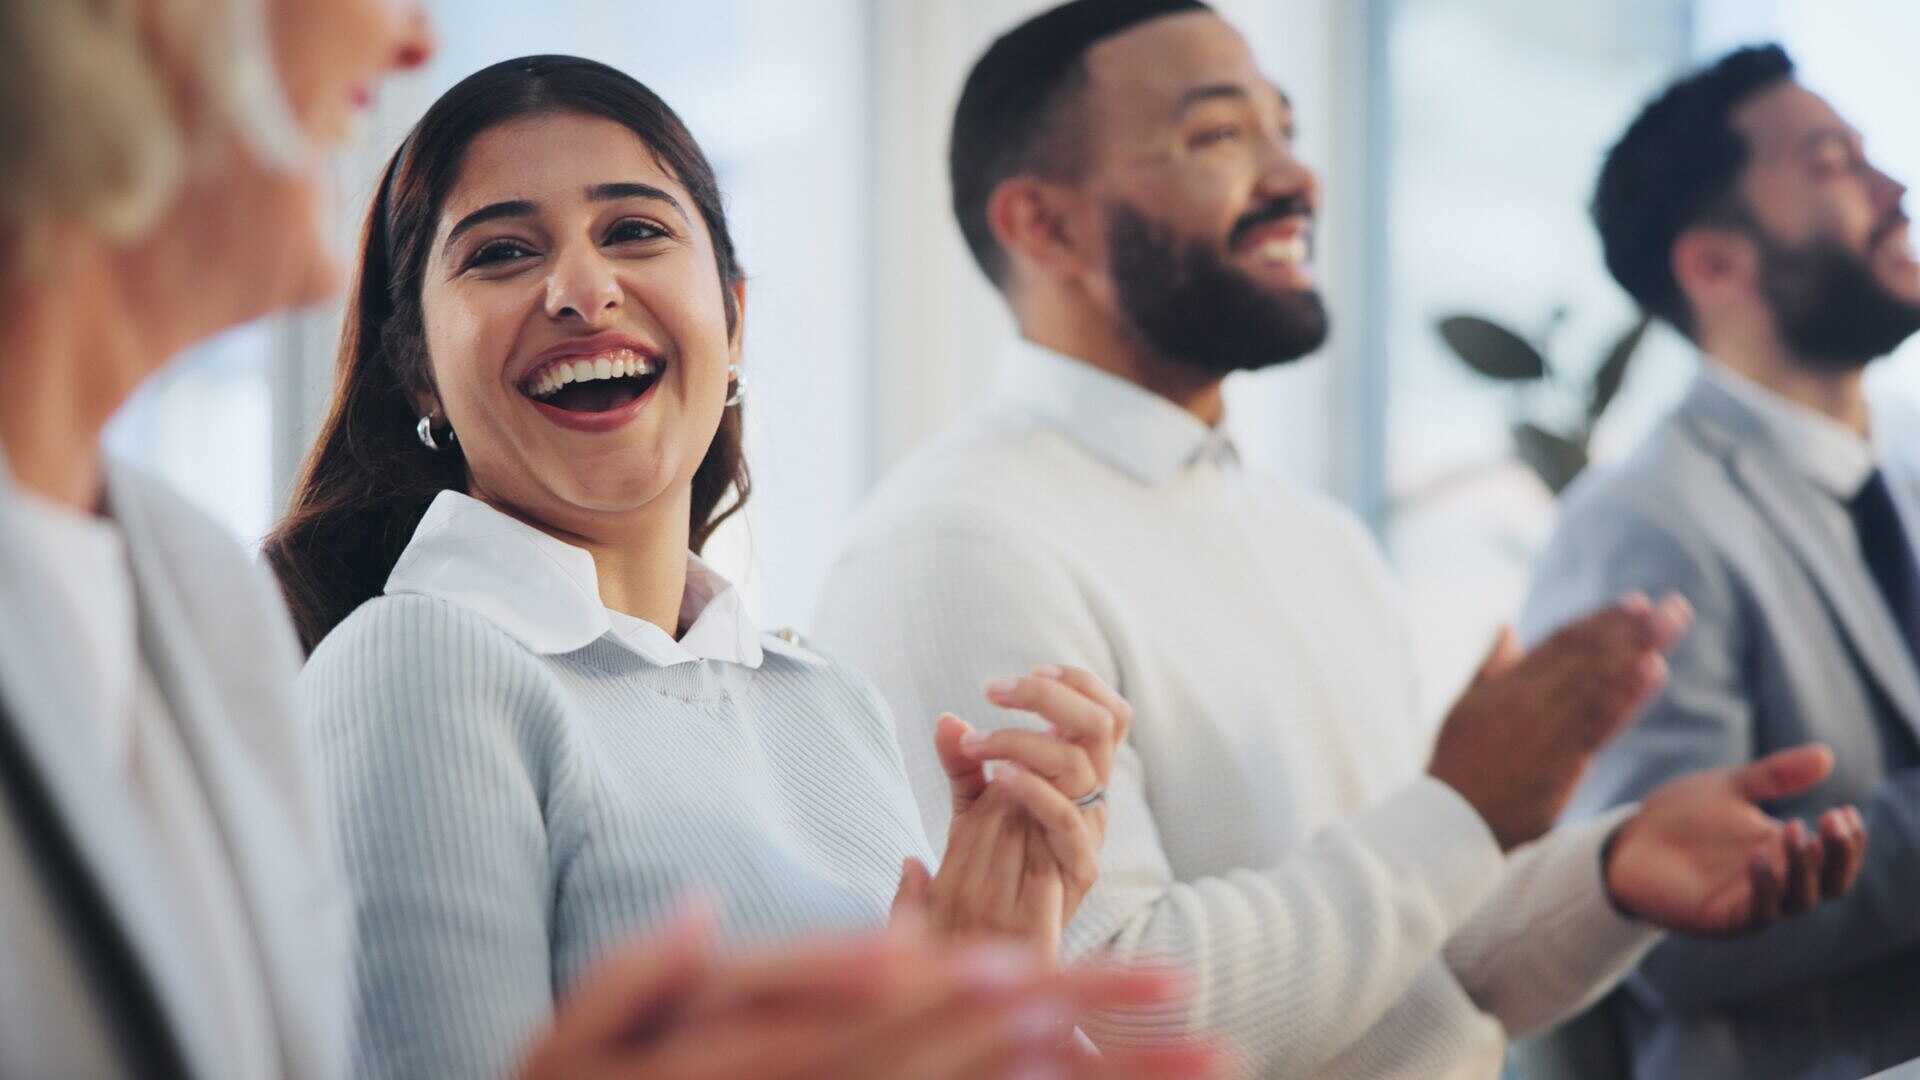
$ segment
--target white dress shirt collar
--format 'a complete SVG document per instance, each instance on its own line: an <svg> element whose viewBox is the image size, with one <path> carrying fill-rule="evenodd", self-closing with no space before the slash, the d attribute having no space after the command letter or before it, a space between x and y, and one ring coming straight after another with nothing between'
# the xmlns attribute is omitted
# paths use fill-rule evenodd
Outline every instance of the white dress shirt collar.
<svg viewBox="0 0 1920 1080"><path fill-rule="evenodd" d="M135 688L140 664L134 579L126 544L120 528L110 519L83 513L18 487L12 494L40 563L64 604L58 616L70 619L83 651L72 660L86 671L87 690L92 696L89 718L101 752L117 772L129 767L133 757Z"/></svg>
<svg viewBox="0 0 1920 1080"><path fill-rule="evenodd" d="M1162 396L1080 360L1021 339L1011 347L998 372L993 389L994 395L1044 420L1114 466L1149 486L1165 483L1187 469L1205 463L1236 464L1239 454L1225 423L1212 427Z"/></svg>
<svg viewBox="0 0 1920 1080"><path fill-rule="evenodd" d="M1876 467L1876 451L1871 441L1831 417L1785 397L1724 365L1707 359L1702 365L1702 376L1750 411L1790 466L1806 480L1843 502L1854 498Z"/></svg>
<svg viewBox="0 0 1920 1080"><path fill-rule="evenodd" d="M815 664L820 658L798 644L773 635L762 637L750 618L737 588L691 552L679 621L689 629L678 639L654 624L605 607L598 592L596 568L591 554L464 494L448 490L441 493L430 506L386 583L385 593L434 596L477 612L538 655L557 655L575 651L605 636L656 667L710 660L759 668L767 649Z"/></svg>

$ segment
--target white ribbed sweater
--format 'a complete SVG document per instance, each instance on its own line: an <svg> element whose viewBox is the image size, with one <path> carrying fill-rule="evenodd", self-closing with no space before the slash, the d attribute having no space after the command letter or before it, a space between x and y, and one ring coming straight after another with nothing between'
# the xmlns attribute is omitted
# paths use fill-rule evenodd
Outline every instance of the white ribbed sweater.
<svg viewBox="0 0 1920 1080"><path fill-rule="evenodd" d="M1407 635L1385 565L1367 534L1345 511L1313 495L1243 471L1226 440L1171 404L1083 364L1027 346L1018 350L991 399L891 476L859 516L827 583L815 627L820 639L874 679L891 702L929 836L946 835L946 797L926 718L948 709L987 727L1026 722L976 707L982 680L1036 663L1080 663L1116 686L1136 707L1136 725L1116 764L1102 877L1068 931L1067 954L1171 955L1196 967L1198 994L1184 1013L1129 1020L1109 1038L1152 1032L1218 1032L1250 1076L1490 1080L1501 1072L1507 1036L1537 1029L1594 998L1634 964L1654 935L1615 916L1602 894L1599 847L1617 815L1503 859L1481 819L1451 789L1422 775L1430 734L1418 725Z"/></svg>
<svg viewBox="0 0 1920 1080"><path fill-rule="evenodd" d="M608 635L562 656L538 656L474 610L434 597L400 594L370 601L325 639L301 676L302 701L318 737L356 913L357 1077L502 1077L518 1063L530 1036L550 1022L553 1001L612 946L663 921L692 893L717 901L726 938L738 941L883 925L905 855L930 858L883 705L869 684L845 668L768 650L760 668L710 661L655 667Z"/></svg>

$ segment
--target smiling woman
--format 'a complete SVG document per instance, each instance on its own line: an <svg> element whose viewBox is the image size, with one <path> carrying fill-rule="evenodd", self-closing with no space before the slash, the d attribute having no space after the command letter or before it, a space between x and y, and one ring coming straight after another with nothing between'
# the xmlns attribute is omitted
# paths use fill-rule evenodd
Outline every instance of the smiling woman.
<svg viewBox="0 0 1920 1080"><path fill-rule="evenodd" d="M545 55L493 65L457 85L428 111L390 165L366 233L333 409L285 522L266 544L313 655L300 681L329 781L358 915L363 1075L500 1075L584 972L623 936L662 923L688 892L718 900L731 941L878 927L908 908L944 936L1006 936L1048 959L1094 876L1105 788L1128 708L1086 673L1050 667L988 687L993 704L1038 714L1052 730L974 737L957 717L941 721L940 745L957 813L937 875L882 701L865 679L788 635L759 633L734 587L696 556L704 538L746 493L739 443L744 286L711 167L676 114L637 81L592 61ZM1072 1057L1057 1013L1033 1017L1039 1054Z"/></svg>
<svg viewBox="0 0 1920 1080"><path fill-rule="evenodd" d="M687 546L679 537L692 527L696 554L709 524L721 516L715 500L695 498L696 476L734 461L740 491L739 402L726 406L739 369L744 285L718 210L687 210L704 202L692 189L714 186L703 166L668 167L628 125L606 116L564 111L508 119L481 134L468 146L459 181L448 193L420 284L433 390L414 395L417 415L442 414L463 439L469 495L598 546L602 560L648 550L678 561ZM623 596L634 613L670 620L680 607L674 575L655 565L632 575L601 570L602 592L621 579L643 581L651 597Z"/></svg>
<svg viewBox="0 0 1920 1080"><path fill-rule="evenodd" d="M713 171L676 115L650 91L596 63L564 57L535 57L498 64L463 81L433 106L387 168L364 238L364 259L341 347L339 391L282 521L263 548L282 581L308 650L357 607L378 595L427 507L442 490L485 496L492 483L506 505L587 531L579 517L616 508L621 495L599 488L623 483L590 464L562 464L560 413L591 426L608 418L531 401L523 377L539 375L560 355L587 347L578 333L530 346L518 326L536 307L572 317L593 336L608 317L605 267L575 272L599 259L579 257L579 245L639 265L668 244L675 249L669 274L656 265L647 280L706 281L701 300L724 317L684 342L691 358L718 350L737 357L744 274L737 260ZM728 393L716 384L707 403L716 427L686 422L678 430L707 432L680 519L696 555L714 528L743 504L751 488L741 446L742 408L718 409ZM533 161L578 162L536 199L517 186ZM650 184L615 181L592 170L633 164L650 174ZM501 439L421 438L450 424L454 433L470 425L501 433ZM689 274L684 251L693 244L705 254L705 269ZM656 344L601 342L658 360ZM447 201L463 170L488 181L461 187L456 205ZM422 313L429 297L446 299L438 326ZM430 358L435 343L459 362L436 367ZM613 462L654 459L608 448ZM557 273L529 275L545 253ZM673 232L651 223L666 215Z"/></svg>

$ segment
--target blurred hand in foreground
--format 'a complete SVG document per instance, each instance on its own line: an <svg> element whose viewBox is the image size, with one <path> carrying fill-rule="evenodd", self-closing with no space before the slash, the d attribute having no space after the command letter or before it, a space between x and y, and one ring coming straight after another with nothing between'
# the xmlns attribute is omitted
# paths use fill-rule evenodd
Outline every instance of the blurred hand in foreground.
<svg viewBox="0 0 1920 1080"><path fill-rule="evenodd" d="M618 952L561 1003L553 1028L538 1041L522 1075L525 1080L852 1080L911 1077L921 1080L967 1080L1022 1075L1138 1080L1217 1075L1222 1058L1210 1049L1186 1045L1096 1056L1073 1034L1080 1018L1091 1011L1165 1004L1179 993L1178 978L1168 972L1103 968L1052 971L1026 947L1007 943L964 946L930 941L913 924L870 939L825 941L728 959L713 956L707 917L692 914L660 936Z"/></svg>

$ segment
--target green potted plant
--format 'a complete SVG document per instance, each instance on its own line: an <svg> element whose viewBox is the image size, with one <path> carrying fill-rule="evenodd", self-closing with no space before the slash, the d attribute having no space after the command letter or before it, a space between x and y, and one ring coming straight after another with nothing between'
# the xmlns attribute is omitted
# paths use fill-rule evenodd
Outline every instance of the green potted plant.
<svg viewBox="0 0 1920 1080"><path fill-rule="evenodd" d="M1616 399L1651 321L1644 315L1612 342L1587 381L1572 380L1547 360L1549 343L1566 316L1565 308L1557 309L1536 343L1485 317L1461 314L1444 317L1438 324L1439 334L1457 356L1476 373L1513 389L1514 417L1510 429L1517 454L1557 496L1589 465L1592 437L1604 413Z"/></svg>

